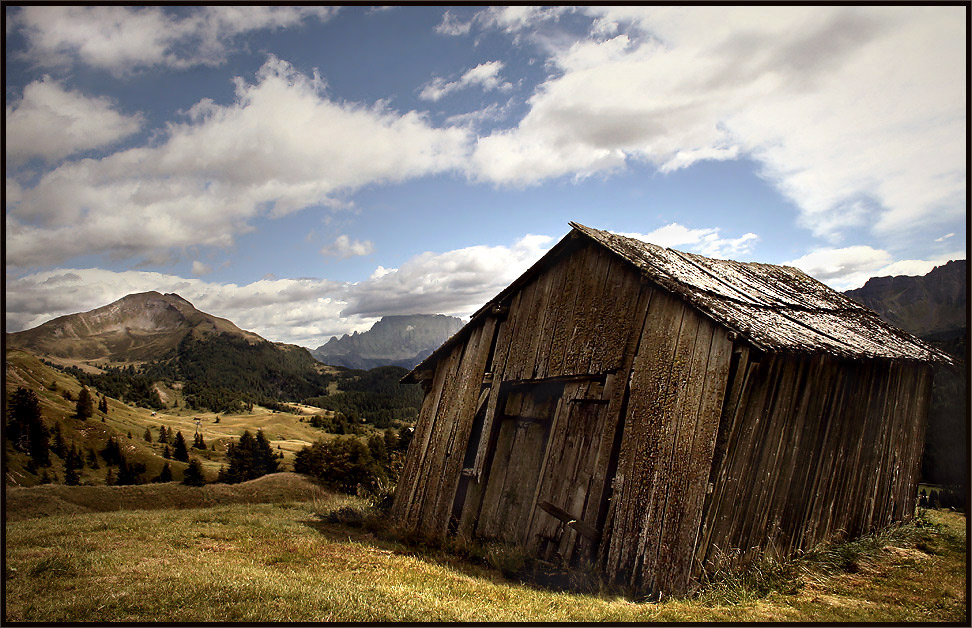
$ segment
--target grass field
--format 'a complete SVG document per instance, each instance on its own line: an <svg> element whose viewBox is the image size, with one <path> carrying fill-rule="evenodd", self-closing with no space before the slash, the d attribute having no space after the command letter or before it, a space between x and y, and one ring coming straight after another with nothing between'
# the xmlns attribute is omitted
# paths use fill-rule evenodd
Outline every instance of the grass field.
<svg viewBox="0 0 972 628"><path fill-rule="evenodd" d="M342 523L334 514L368 507L360 499L313 490L301 477L283 473L240 485L250 503L205 502L199 489L178 486L96 487L108 491L138 488L146 493L117 503L122 510L96 512L97 495L75 498L85 510L72 514L52 514L34 505L48 486L18 490L36 493L37 499L20 499L21 519L6 521L5 621L86 622L447 621L583 621L616 622L637 621L962 622L966 620L966 520L962 514L930 510L921 522L768 569L769 576L727 578L690 597L649 604L615 595L584 595L537 588L506 578L486 561L470 561L448 551L403 543L383 526ZM180 508L147 509L167 500ZM259 503L274 485L274 503Z"/></svg>

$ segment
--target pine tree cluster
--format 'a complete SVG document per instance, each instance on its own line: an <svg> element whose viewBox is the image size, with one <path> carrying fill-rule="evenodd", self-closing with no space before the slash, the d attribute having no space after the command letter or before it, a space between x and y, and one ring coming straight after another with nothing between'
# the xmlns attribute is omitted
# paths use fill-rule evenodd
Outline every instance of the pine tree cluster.
<svg viewBox="0 0 972 628"><path fill-rule="evenodd" d="M255 437L248 431L244 431L237 443L231 443L227 448L228 467L221 468L216 482L227 483L238 483L257 478L267 474L276 472L279 466L278 457L270 445L262 430L259 430Z"/></svg>

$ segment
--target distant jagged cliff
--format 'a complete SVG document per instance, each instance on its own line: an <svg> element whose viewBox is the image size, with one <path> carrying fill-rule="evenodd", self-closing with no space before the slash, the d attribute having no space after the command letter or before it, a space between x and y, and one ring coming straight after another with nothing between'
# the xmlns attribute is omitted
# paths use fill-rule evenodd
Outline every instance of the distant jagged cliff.
<svg viewBox="0 0 972 628"><path fill-rule="evenodd" d="M358 369L369 369L379 366L394 365L411 369L461 328L463 322L459 318L439 314L435 315L400 315L386 316L373 325L368 332L345 335L341 338L333 337L326 343L310 352L316 359L326 364Z"/></svg>
<svg viewBox="0 0 972 628"><path fill-rule="evenodd" d="M967 272L965 260L956 260L937 267L924 276L891 276L871 278L860 288L844 293L849 297L874 310L885 320L954 354L963 355L967 333Z"/></svg>

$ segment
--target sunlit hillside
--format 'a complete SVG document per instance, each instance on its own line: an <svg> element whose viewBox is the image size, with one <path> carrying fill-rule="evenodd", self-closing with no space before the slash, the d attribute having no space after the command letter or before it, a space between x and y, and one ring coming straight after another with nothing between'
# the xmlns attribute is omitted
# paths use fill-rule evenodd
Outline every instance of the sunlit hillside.
<svg viewBox="0 0 972 628"><path fill-rule="evenodd" d="M169 388L159 390L168 407L160 410L137 407L107 397L108 413L96 411L92 417L84 421L74 418L76 399L82 387L76 378L43 363L39 358L20 350L7 350L6 355L6 386L8 395L19 387L29 388L37 394L45 424L52 430L58 424L66 446L76 445L85 455L91 450L99 453L110 437L116 437L126 458L146 464L145 478L149 480L159 474L164 464L169 461L174 480L180 480L187 463L163 458L165 446L173 448L172 437L167 444L158 442L159 428L163 427L174 436L181 431L192 456L200 461L208 479L214 479L225 459L226 447L248 429L251 433L262 430L274 449L283 455L281 468L290 470L295 452L319 439L333 436L311 425L311 416L333 416L335 412L305 405L289 404L290 411L276 411L255 405L251 412L224 414L188 409L178 389ZM29 460L26 455L8 448L6 482L15 486L31 486L41 483L42 474L25 471ZM86 466L80 471L82 484L103 484L108 467L102 462L97 469ZM63 463L53 455L49 474L63 476ZM198 431L207 449L192 448L194 436ZM91 389L96 399L100 398L98 389Z"/></svg>

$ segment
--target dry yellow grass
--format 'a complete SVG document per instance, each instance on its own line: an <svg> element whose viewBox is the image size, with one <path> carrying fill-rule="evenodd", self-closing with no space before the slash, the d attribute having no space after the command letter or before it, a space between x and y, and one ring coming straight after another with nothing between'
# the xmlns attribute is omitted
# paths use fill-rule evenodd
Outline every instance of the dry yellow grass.
<svg viewBox="0 0 972 628"><path fill-rule="evenodd" d="M329 493L305 476L289 472L273 474L238 484L211 484L200 487L189 487L174 483L122 486L82 486L48 485L29 487L6 487L6 519L11 522L54 516L100 512L197 508L239 503L278 503L319 499Z"/></svg>
<svg viewBox="0 0 972 628"><path fill-rule="evenodd" d="M690 622L965 622L965 518L951 513L931 513L934 524L905 541L889 538L886 548L860 556L860 569L853 573L835 572L820 562L804 565L795 589L757 594L741 590L732 595L699 596L650 604L613 595L582 595L536 588L504 578L497 570L444 551L405 545L381 529L330 522L319 515L345 506L364 507L360 499L323 493L313 500L278 504L228 504L196 508L122 511L52 516L6 523L5 621L66 622L393 622Z"/></svg>

